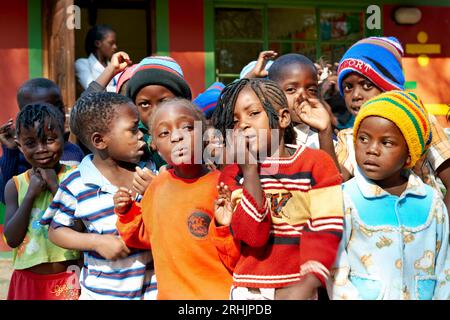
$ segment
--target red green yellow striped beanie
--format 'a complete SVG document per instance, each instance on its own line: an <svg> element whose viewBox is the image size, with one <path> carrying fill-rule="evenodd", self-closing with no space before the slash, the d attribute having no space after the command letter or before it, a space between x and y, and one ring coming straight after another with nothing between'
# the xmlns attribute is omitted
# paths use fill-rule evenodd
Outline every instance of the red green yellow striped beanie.
<svg viewBox="0 0 450 320"><path fill-rule="evenodd" d="M415 164L427 150L432 140L432 135L427 112L421 100L412 92L400 91L395 90L383 93L369 100L363 104L355 120L353 132L354 143L356 143L357 132L362 121L369 116L377 116L382 117L391 121L400 129L408 146L411 160L406 167L411 169Z"/></svg>

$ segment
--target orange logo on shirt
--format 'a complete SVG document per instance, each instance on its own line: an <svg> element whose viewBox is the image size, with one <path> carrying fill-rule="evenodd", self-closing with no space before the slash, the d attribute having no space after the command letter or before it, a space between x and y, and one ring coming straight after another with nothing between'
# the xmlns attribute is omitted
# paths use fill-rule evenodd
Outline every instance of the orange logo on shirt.
<svg viewBox="0 0 450 320"><path fill-rule="evenodd" d="M203 212L194 212L189 216L188 221L188 226L190 233L194 236L198 238L204 238L207 236L210 222L211 222L211 217L207 214Z"/></svg>

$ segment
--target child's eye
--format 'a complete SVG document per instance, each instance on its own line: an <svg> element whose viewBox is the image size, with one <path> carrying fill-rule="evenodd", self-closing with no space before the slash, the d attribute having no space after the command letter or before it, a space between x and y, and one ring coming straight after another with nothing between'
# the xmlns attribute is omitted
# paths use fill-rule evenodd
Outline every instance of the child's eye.
<svg viewBox="0 0 450 320"><path fill-rule="evenodd" d="M362 143L363 141L363 143L368 141L367 137L363 136L359 136L358 138Z"/></svg>
<svg viewBox="0 0 450 320"><path fill-rule="evenodd" d="M254 112L250 112L250 116L255 116L259 114L261 112L259 111L252 111Z"/></svg>
<svg viewBox="0 0 450 320"><path fill-rule="evenodd" d="M296 92L296 88L292 87L290 87L286 89L285 92L289 94L292 94Z"/></svg>
<svg viewBox="0 0 450 320"><path fill-rule="evenodd" d="M55 141L55 139L53 138L47 138L47 143L51 143Z"/></svg>
<svg viewBox="0 0 450 320"><path fill-rule="evenodd" d="M373 84L370 82L364 82L363 87L365 90L369 90L373 88Z"/></svg>
<svg viewBox="0 0 450 320"><path fill-rule="evenodd" d="M191 125L185 125L184 127L183 125L183 130L192 131L194 127Z"/></svg>
<svg viewBox="0 0 450 320"><path fill-rule="evenodd" d="M169 132L167 131L163 131L159 133L158 136L159 137L163 138L164 137L168 136Z"/></svg>
<svg viewBox="0 0 450 320"><path fill-rule="evenodd" d="M345 82L343 86L344 92L349 92L352 88L352 86L350 84L346 83Z"/></svg>
<svg viewBox="0 0 450 320"><path fill-rule="evenodd" d="M314 96L317 96L318 92L318 89L316 88L309 88L308 91L308 93Z"/></svg>
<svg viewBox="0 0 450 320"><path fill-rule="evenodd" d="M383 144L384 145L388 147L390 147L394 145L392 141L384 141Z"/></svg>
<svg viewBox="0 0 450 320"><path fill-rule="evenodd" d="M147 102L141 102L137 105L140 107L145 108L147 108L151 105Z"/></svg>

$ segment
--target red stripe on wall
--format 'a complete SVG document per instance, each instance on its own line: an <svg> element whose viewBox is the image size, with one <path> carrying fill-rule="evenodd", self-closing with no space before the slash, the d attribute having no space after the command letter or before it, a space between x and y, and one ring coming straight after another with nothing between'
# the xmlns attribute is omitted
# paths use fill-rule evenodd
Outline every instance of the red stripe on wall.
<svg viewBox="0 0 450 320"><path fill-rule="evenodd" d="M203 0L192 0L188 1L182 0L169 0L169 18L170 54L180 65L183 71L184 75L192 90L192 97L194 98L200 93L205 90L205 65L204 42L204 33Z"/></svg>
<svg viewBox="0 0 450 320"><path fill-rule="evenodd" d="M19 87L22 83L28 79L28 72L29 68L28 57L28 33L27 0L19 0L15 1L3 1L0 13L0 73L4 77L0 88L1 106L0 119L0 124L4 123L10 118L14 118L18 110L16 99L16 94Z"/></svg>

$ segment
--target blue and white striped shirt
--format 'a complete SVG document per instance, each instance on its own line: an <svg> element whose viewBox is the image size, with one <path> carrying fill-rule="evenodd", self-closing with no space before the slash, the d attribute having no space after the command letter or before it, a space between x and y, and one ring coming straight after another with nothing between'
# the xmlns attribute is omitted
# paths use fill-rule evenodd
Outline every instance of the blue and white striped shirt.
<svg viewBox="0 0 450 320"><path fill-rule="evenodd" d="M69 173L61 183L52 203L46 211L41 221L42 224L51 224L52 228L65 227L73 227L75 220L81 219L89 233L106 234L113 234L118 235L116 224L117 217L114 212L113 197L118 188L110 183L95 166L92 161L92 155L88 155L83 159L78 168ZM151 251L133 250L127 258L112 261L104 258L96 252L84 252L84 266L80 276L81 289L86 290L87 294L95 299L151 299L155 298L156 282L153 276Z"/></svg>

